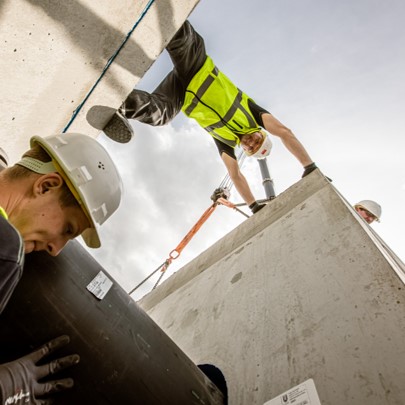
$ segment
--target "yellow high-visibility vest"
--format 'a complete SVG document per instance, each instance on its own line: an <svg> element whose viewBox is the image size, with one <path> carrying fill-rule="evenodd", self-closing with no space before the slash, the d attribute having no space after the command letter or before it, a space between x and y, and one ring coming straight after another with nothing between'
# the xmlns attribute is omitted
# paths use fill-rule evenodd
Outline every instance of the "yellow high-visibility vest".
<svg viewBox="0 0 405 405"><path fill-rule="evenodd" d="M2 216L7 220L8 220L8 216L5 210L0 206L0 215Z"/></svg>
<svg viewBox="0 0 405 405"><path fill-rule="evenodd" d="M249 109L248 100L253 100L235 86L228 77L221 72L214 64L211 58L208 56L204 64L190 82L186 90L185 98L182 110L187 116L194 119L207 131L214 137L232 147L239 145L240 141L238 135L253 133L261 130Z"/></svg>

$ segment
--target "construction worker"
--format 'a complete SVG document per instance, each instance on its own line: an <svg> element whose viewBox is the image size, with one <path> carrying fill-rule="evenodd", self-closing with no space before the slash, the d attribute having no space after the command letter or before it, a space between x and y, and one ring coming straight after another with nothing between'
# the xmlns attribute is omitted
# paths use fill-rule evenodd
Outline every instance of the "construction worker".
<svg viewBox="0 0 405 405"><path fill-rule="evenodd" d="M354 207L357 213L369 224L370 224L375 221L380 222L380 218L381 216L382 210L380 205L374 201L370 200L362 200L355 204Z"/></svg>
<svg viewBox="0 0 405 405"><path fill-rule="evenodd" d="M118 207L121 197L121 181L117 170L109 155L97 141L90 137L79 134L61 134L43 138L35 135L31 140L31 149L25 153L19 162L0 171L0 313L2 312L22 275L25 252L44 250L55 257L69 240L81 234L87 246L95 248L101 246L97 229ZM49 403L38 398L72 387L73 383L71 378L42 382L42 379L79 362L79 356L75 354L37 365L45 356L66 345L69 341L69 336L62 336L49 342L38 350L22 358L0 366L0 404L22 403L27 404ZM5 153L0 153L3 166L8 165Z"/></svg>
<svg viewBox="0 0 405 405"><path fill-rule="evenodd" d="M102 114L111 116L112 108L95 106L90 109L87 115L88 122L95 127L104 131L106 135L117 142L126 143L133 137L133 129L126 119L134 119L147 124L158 126L166 124L182 110L187 116L196 120L213 138L232 181L241 196L254 213L264 206L256 201L245 178L239 169L234 149L237 145L241 146L247 155L260 159L268 155L272 146L269 136L263 129L279 137L287 148L304 167L303 177L317 168L305 149L292 132L266 110L259 106L249 97L235 86L215 65L211 58L206 53L203 39L193 28L187 20L170 42L166 48L175 67L151 94L135 88L109 122L103 127L99 118Z"/></svg>

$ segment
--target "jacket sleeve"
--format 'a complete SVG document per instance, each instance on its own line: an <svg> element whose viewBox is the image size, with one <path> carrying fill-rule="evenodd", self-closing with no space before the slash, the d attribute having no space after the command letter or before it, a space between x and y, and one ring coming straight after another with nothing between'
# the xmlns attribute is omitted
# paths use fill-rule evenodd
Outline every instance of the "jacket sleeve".
<svg viewBox="0 0 405 405"><path fill-rule="evenodd" d="M22 275L24 258L24 252L23 243L20 235L18 232L7 220L0 216L0 313L3 311Z"/></svg>
<svg viewBox="0 0 405 405"><path fill-rule="evenodd" d="M268 111L255 103L252 99L249 99L248 102L249 108L254 118L259 126L264 127L262 118L261 116L266 113L269 114L269 111Z"/></svg>
<svg viewBox="0 0 405 405"><path fill-rule="evenodd" d="M230 146L222 142L214 137L212 137L217 147L217 148L220 155L221 157L223 152L224 153L236 160L236 156L233 148Z"/></svg>

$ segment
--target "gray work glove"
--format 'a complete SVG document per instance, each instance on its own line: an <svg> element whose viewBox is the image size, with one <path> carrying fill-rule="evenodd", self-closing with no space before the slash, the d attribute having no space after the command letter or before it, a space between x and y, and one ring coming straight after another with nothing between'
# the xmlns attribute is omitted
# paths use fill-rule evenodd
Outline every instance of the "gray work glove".
<svg viewBox="0 0 405 405"><path fill-rule="evenodd" d="M312 172L317 169L317 167L315 163L312 163L304 167L304 171L302 177L302 178L308 175Z"/></svg>
<svg viewBox="0 0 405 405"><path fill-rule="evenodd" d="M304 171L302 177L302 178L308 175L312 172L318 168L315 163L312 163L304 167ZM326 179L330 182L332 182L332 179L328 178L330 177L325 176Z"/></svg>
<svg viewBox="0 0 405 405"><path fill-rule="evenodd" d="M73 387L73 380L70 378L41 382L39 381L44 378L52 375L66 368L78 363L80 359L78 355L71 355L51 361L42 365L37 365L44 357L63 347L69 343L69 337L65 335L57 338L49 342L34 352L15 361L0 365L0 404L25 404L46 405L52 403L50 399L38 399L38 397L46 396Z"/></svg>
<svg viewBox="0 0 405 405"><path fill-rule="evenodd" d="M254 215L256 213L259 211L263 208L264 208L266 204L258 203L256 200L255 202L249 205L249 207Z"/></svg>

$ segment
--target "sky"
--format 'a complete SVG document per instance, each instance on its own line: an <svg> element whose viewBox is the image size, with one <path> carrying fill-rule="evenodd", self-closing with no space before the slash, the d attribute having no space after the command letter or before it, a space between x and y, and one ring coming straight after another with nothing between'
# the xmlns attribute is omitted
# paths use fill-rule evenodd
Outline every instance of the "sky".
<svg viewBox="0 0 405 405"><path fill-rule="evenodd" d="M292 130L305 147L322 172L333 180L333 184L351 204L364 199L376 200L383 207L381 222L370 225L404 262L405 248L403 241L405 194L405 175L403 154L405 150L405 4L402 0L251 0L247 2L228 0L201 0L189 18L194 27L205 39L207 51L217 65L235 84ZM114 158L121 173L125 190L121 207L100 229L103 248L89 251L126 291L130 291L161 265L211 203L210 196L227 174L210 135L181 114L167 126L156 128L134 122L135 138L127 145L115 143L102 134L98 138ZM240 214L220 205L167 271L163 281L247 219ZM272 137L274 145L268 164L277 195L301 179L303 168L276 137ZM165 51L136 87L151 92L173 67ZM257 199L265 198L258 163L253 159L245 159L242 169ZM131 296L137 300L151 290L159 275L155 275ZM236 203L243 202L233 188L230 200Z"/></svg>

